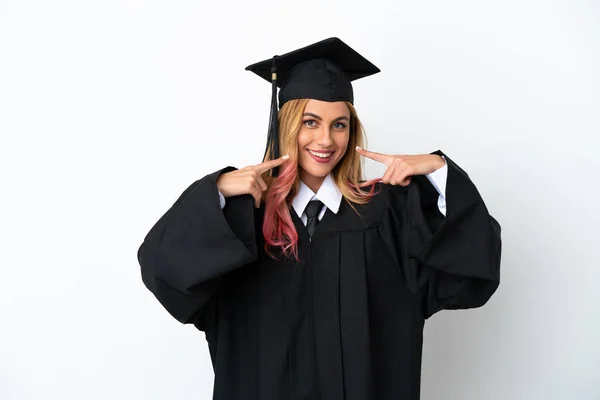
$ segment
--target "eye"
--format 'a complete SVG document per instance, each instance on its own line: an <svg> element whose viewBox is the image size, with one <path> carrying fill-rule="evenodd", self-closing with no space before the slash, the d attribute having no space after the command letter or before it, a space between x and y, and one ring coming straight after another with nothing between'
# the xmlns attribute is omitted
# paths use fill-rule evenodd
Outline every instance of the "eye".
<svg viewBox="0 0 600 400"><path fill-rule="evenodd" d="M313 127L316 126L316 121L314 120L307 120L303 121L304 124L309 127Z"/></svg>
<svg viewBox="0 0 600 400"><path fill-rule="evenodd" d="M347 125L341 122L337 122L334 124L334 128L339 129L344 129L346 126Z"/></svg>

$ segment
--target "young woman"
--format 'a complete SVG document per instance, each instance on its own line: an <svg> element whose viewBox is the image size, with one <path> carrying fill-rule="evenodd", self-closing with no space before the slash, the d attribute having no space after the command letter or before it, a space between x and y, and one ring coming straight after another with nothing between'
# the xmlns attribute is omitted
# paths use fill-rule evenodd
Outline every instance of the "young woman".
<svg viewBox="0 0 600 400"><path fill-rule="evenodd" d="M225 167L191 184L149 232L137 252L144 283L168 311L182 323L190 323L205 332L215 372L214 399L419 400L423 329L425 320L442 309L466 309L484 305L500 285L500 225L491 217L478 191L465 172L441 151L420 155L396 155L365 151L363 132L353 104L352 80L375 73L379 70L338 39L332 38L247 68L273 83L273 116L264 162L240 169ZM361 156L369 157L388 166L382 178L367 183L362 180ZM276 89L278 85L281 109L277 112Z"/></svg>

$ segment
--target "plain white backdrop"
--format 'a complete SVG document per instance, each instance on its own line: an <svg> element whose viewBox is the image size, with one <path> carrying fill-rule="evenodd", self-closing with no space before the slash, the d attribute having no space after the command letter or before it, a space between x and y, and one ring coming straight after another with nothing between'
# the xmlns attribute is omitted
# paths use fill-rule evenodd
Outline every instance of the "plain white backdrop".
<svg viewBox="0 0 600 400"><path fill-rule="evenodd" d="M336 35L381 68L380 74L355 82L355 104L365 126L370 150L399 154L429 153L440 148L469 173L503 230L502 283L494 296L482 309L441 312L426 322L421 395L424 400L600 400L600 298L598 152L600 145L600 4L596 1L317 1L145 1L141 0L69 1L0 0L0 224L0 398L4 400L39 399L211 399L213 374L204 334L171 318L142 284L135 254L145 234L191 182L227 165L241 167L260 162L265 147L271 85L243 69L249 64ZM367 160L367 179L382 176L385 167Z"/></svg>

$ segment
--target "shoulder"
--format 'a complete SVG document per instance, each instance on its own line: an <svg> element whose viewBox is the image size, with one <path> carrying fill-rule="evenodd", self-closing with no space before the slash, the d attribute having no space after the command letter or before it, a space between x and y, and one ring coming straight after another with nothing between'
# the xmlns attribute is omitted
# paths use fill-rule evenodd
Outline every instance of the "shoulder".
<svg viewBox="0 0 600 400"><path fill-rule="evenodd" d="M375 204L380 205L387 202L391 197L405 197L407 193L411 190L410 188L416 183L412 182L407 186L393 185L389 184L385 184L379 181L367 186L362 187L361 190L365 193L373 192L373 195L370 202ZM361 184L367 181L360 181Z"/></svg>
<svg viewBox="0 0 600 400"><path fill-rule="evenodd" d="M387 213L390 206L400 206L405 203L402 199L406 197L407 188L395 185L385 184L381 182L376 182L371 185L361 188L362 191L366 193L372 192L373 194L367 203L363 204L355 203L348 201L356 210L363 220L370 226L379 226Z"/></svg>

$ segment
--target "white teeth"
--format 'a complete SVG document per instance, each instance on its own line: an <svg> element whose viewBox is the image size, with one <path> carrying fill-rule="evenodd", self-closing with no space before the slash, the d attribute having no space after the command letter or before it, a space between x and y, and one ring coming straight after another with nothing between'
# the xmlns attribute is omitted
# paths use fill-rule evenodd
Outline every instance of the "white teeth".
<svg viewBox="0 0 600 400"><path fill-rule="evenodd" d="M309 150L310 153L318 157L323 158L327 158L333 153L323 153L315 152L311 150Z"/></svg>

